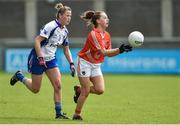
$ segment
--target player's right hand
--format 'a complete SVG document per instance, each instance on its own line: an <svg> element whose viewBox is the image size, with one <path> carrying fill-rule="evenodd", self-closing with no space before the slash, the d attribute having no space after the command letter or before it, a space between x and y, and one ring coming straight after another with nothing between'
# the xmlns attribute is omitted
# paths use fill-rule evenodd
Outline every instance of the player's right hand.
<svg viewBox="0 0 180 125"><path fill-rule="evenodd" d="M39 61L39 65L44 66L47 68L46 62L45 61L43 57L37 57L38 61Z"/></svg>

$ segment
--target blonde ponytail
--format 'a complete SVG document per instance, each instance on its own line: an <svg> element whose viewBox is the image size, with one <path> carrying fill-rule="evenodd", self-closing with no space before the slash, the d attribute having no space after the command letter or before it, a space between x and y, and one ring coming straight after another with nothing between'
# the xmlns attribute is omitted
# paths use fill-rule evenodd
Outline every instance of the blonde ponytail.
<svg viewBox="0 0 180 125"><path fill-rule="evenodd" d="M55 5L55 9L58 11L62 8L64 7L62 3L58 3Z"/></svg>
<svg viewBox="0 0 180 125"><path fill-rule="evenodd" d="M59 14L63 15L67 10L70 11L71 11L71 8L67 6L65 6L61 3L57 3L55 6L56 11L57 10L56 16L57 20L59 18Z"/></svg>

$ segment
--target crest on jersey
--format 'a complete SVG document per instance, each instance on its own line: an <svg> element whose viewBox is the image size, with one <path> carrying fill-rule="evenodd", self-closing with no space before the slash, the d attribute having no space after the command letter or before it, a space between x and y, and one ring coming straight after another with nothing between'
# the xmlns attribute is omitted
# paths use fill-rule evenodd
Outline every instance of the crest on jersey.
<svg viewBox="0 0 180 125"><path fill-rule="evenodd" d="M85 75L87 73L84 71L82 71L82 74Z"/></svg>
<svg viewBox="0 0 180 125"><path fill-rule="evenodd" d="M43 30L44 34L47 34L47 31L45 29Z"/></svg>
<svg viewBox="0 0 180 125"><path fill-rule="evenodd" d="M105 43L105 48L108 49L109 47L109 41L105 41L104 45Z"/></svg>

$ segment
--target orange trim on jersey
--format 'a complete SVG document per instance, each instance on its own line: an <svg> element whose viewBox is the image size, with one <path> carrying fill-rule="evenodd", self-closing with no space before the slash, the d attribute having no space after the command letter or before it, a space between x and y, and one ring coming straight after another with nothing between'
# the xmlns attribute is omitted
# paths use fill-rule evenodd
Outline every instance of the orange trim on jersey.
<svg viewBox="0 0 180 125"><path fill-rule="evenodd" d="M96 37L95 32L96 31L92 31L91 34L93 39L93 43L94 42L97 49L101 49L101 47Z"/></svg>
<svg viewBox="0 0 180 125"><path fill-rule="evenodd" d="M81 58L89 62L94 64L101 63L104 61L104 55L100 53L99 49L111 49L111 38L109 33L105 31L105 32L101 33L98 29L94 28L88 35L87 40L86 38L86 42L84 46L78 54L80 58Z"/></svg>

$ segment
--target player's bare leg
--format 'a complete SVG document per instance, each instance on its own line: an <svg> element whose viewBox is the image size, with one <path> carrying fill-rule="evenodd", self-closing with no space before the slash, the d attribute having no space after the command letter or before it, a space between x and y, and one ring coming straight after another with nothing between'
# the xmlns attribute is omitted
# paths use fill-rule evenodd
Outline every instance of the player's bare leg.
<svg viewBox="0 0 180 125"><path fill-rule="evenodd" d="M32 73L31 78L33 79L30 79L26 78L23 82L28 89L32 92L34 93L38 93L40 91L42 79L42 75L33 75Z"/></svg>
<svg viewBox="0 0 180 125"><path fill-rule="evenodd" d="M79 97L77 103L75 111L73 118L73 120L82 120L81 113L82 108L89 94L90 90L90 82L89 77L79 77L79 79L81 86L81 92Z"/></svg>
<svg viewBox="0 0 180 125"><path fill-rule="evenodd" d="M93 84L94 85L90 87L90 93L96 94L101 95L99 94L103 94L105 88L104 85L104 80L103 76L97 76L95 77L91 77L90 80ZM77 101L80 95L81 91L81 87L79 85L75 85L77 86L74 86L75 95L74 96L74 102L77 103Z"/></svg>
<svg viewBox="0 0 180 125"><path fill-rule="evenodd" d="M34 93L38 93L40 89L41 85L42 77L42 75L33 75L32 73L31 77L32 75L32 79L29 79L23 75L23 74L19 69L12 77L10 80L10 84L13 86L19 81L25 84L25 85L30 91Z"/></svg>
<svg viewBox="0 0 180 125"><path fill-rule="evenodd" d="M61 100L61 75L58 68L52 68L54 69L50 69L46 71L46 73L48 77L51 82L52 85L54 89L54 101L57 102L55 101L60 102Z"/></svg>
<svg viewBox="0 0 180 125"><path fill-rule="evenodd" d="M104 79L102 75L98 76L92 77L90 79L93 84L93 86L91 86L90 90L90 94L91 93L99 95L103 94L105 90Z"/></svg>
<svg viewBox="0 0 180 125"><path fill-rule="evenodd" d="M61 75L59 70L56 66L56 68L50 69L46 71L46 73L48 77L51 82L52 85L54 89L54 98L55 108L56 114L56 118L65 119L70 119L64 115L61 111L62 109L61 104L62 106L61 101L62 95L61 86L62 82L61 81Z"/></svg>

